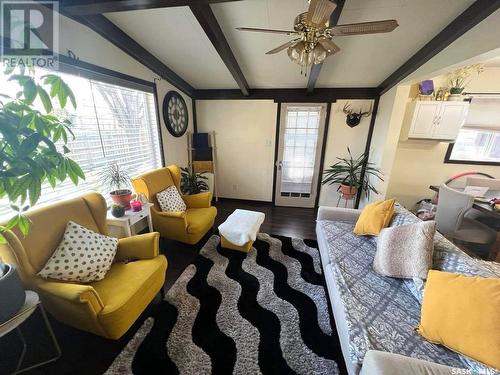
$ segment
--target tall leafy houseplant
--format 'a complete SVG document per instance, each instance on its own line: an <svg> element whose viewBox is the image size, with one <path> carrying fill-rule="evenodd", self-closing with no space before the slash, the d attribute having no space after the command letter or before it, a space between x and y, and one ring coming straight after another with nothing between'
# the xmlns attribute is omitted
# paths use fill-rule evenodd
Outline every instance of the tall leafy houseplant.
<svg viewBox="0 0 500 375"><path fill-rule="evenodd" d="M384 181L381 173L379 169L375 167L373 163L368 162L368 154L364 153L354 159L349 148L347 148L349 156L346 158L342 158L336 157L339 161L329 167L328 169L324 170L322 184L325 185L339 184L337 191L340 191L346 199L352 199L357 193L360 188L364 191L367 197L369 196L370 190L377 194L379 193L370 181L369 177L373 176L379 180ZM361 176L364 164L365 166L365 176L363 181L361 180L362 176Z"/></svg>
<svg viewBox="0 0 500 375"><path fill-rule="evenodd" d="M188 168L181 168L181 189L183 193L188 195L197 194L201 192L208 191L209 189L207 182L206 184L207 177L201 173L197 173L193 172Z"/></svg>
<svg viewBox="0 0 500 375"><path fill-rule="evenodd" d="M14 81L19 85L20 89L15 98L0 93L0 198L7 197L16 215L5 225L0 227L0 242L6 242L2 232L17 227L24 236L29 232L29 220L22 214L39 200L43 183L47 182L53 187L69 178L75 185L85 177L79 165L67 156L70 152L67 146L68 137L75 137L70 129L71 123L68 119L63 119L54 108L53 100L57 100L63 110L69 102L76 108L75 96L67 84L58 75L48 74L37 80L31 70L27 75L23 69L18 75L7 72L10 81ZM38 109L37 102L41 103L42 111Z"/></svg>

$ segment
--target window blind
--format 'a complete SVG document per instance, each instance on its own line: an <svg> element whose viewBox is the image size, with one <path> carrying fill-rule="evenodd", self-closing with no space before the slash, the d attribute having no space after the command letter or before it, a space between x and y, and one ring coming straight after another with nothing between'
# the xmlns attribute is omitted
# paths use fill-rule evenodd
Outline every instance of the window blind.
<svg viewBox="0 0 500 375"><path fill-rule="evenodd" d="M79 164L87 177L76 187L69 179L52 189L48 183L43 185L39 205L79 195L92 190L99 191L108 199L109 188L99 185L99 174L109 164L115 162L132 177L151 169L161 167L162 163L155 105L153 93L115 85L68 74L58 73L72 89L76 97L78 107L74 110L70 103L63 109L56 109L57 115L71 120L75 139L69 139L67 147L72 151L68 156ZM14 97L18 87L6 81L7 77L0 77L2 93ZM0 204L0 219L6 219L12 212L6 199L1 199ZM41 76L49 72L40 69L34 74Z"/></svg>
<svg viewBox="0 0 500 375"><path fill-rule="evenodd" d="M478 96L473 97L463 128L481 130L487 130L496 132L500 132L500 98L489 96Z"/></svg>

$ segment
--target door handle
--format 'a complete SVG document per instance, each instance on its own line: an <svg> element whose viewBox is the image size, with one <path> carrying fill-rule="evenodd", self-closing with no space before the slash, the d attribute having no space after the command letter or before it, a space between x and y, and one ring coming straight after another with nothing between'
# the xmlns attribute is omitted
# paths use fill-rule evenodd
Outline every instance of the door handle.
<svg viewBox="0 0 500 375"><path fill-rule="evenodd" d="M282 161L278 161L277 160L276 165L279 171L280 170L282 169L283 162Z"/></svg>

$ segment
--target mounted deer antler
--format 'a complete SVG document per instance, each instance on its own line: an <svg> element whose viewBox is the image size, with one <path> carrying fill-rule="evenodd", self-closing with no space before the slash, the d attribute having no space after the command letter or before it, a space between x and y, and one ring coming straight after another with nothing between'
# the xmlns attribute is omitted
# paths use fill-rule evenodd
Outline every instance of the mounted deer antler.
<svg viewBox="0 0 500 375"><path fill-rule="evenodd" d="M360 124L361 118L370 116L372 112L372 105L370 105L370 109L368 111L364 112L363 113L361 109L358 113L354 113L349 103L346 103L343 108L343 112L347 115L346 118L346 124L350 127L352 128Z"/></svg>

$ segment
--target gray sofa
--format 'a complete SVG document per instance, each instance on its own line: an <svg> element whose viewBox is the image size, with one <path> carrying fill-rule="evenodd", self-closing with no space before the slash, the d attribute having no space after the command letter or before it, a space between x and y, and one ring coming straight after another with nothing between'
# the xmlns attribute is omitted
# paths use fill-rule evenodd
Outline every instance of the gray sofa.
<svg viewBox="0 0 500 375"><path fill-rule="evenodd" d="M442 346L430 343L417 334L414 329L419 324L422 283L417 280L399 279L382 276L373 271L372 265L376 247L376 236L357 236L352 231L361 211L352 209L320 207L317 216L316 233L326 282L343 354L349 374L359 374L366 354L370 352L370 367L374 368L373 372L364 369L363 375L380 373L372 363L391 363L392 359L370 351L378 351L393 353L426 361L427 365L438 364L489 374L499 374L493 370L473 360L453 352ZM468 256L437 232L434 243L433 269L489 277L498 277L500 270L491 267L489 263L476 260ZM420 220L403 208L397 205L391 226L408 224ZM424 373L439 373L437 368ZM417 361L416 368L425 368ZM414 362L409 360L407 365L411 367ZM401 358L397 357L395 362L401 362Z"/></svg>

